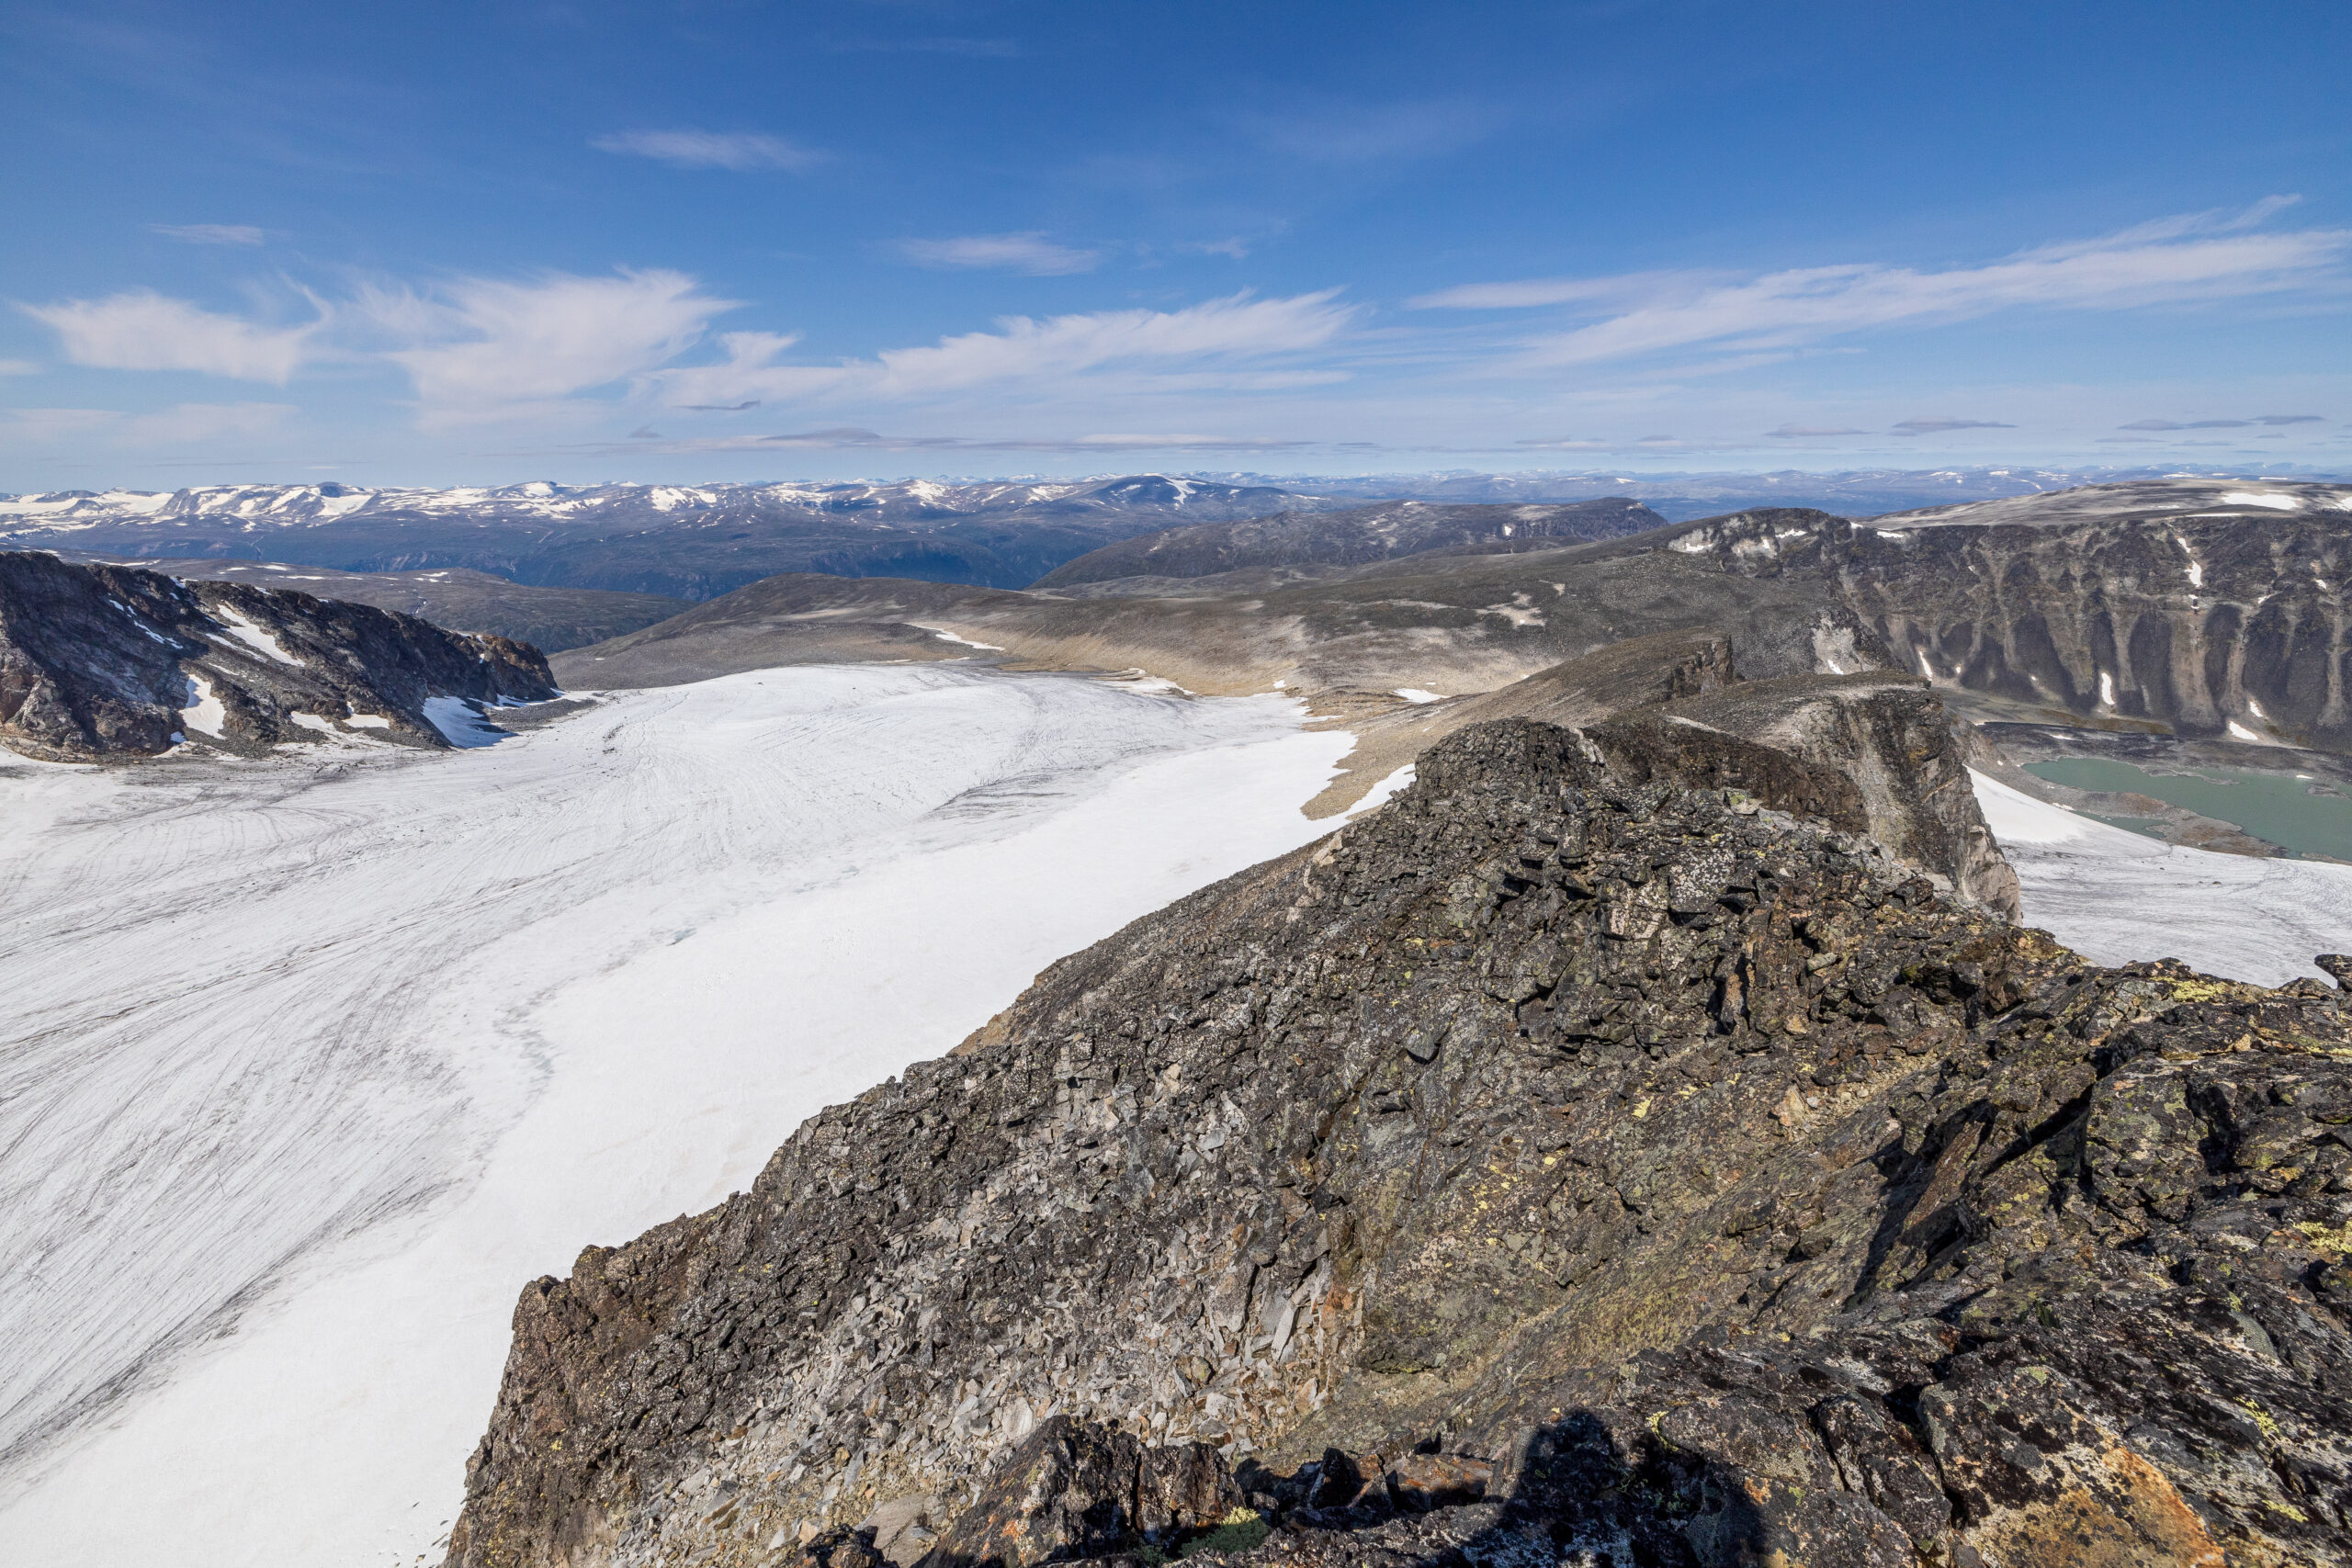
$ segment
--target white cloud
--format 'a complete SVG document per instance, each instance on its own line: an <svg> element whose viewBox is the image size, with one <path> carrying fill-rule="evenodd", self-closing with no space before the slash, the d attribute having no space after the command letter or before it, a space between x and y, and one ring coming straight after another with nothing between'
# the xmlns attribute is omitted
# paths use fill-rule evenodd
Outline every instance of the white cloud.
<svg viewBox="0 0 2352 1568"><path fill-rule="evenodd" d="M561 399L650 371L699 341L711 317L735 305L705 295L695 278L673 271L651 270L600 278L555 274L525 283L464 278L430 296L407 290L366 292L358 307L380 330L406 344L383 354L411 377L428 425L542 412Z"/></svg>
<svg viewBox="0 0 2352 1568"><path fill-rule="evenodd" d="M103 368L142 370L183 370L282 384L311 355L314 338L329 319L323 309L314 321L293 327L268 327L141 288L94 299L20 308L58 333L65 356L74 363Z"/></svg>
<svg viewBox="0 0 2352 1568"><path fill-rule="evenodd" d="M194 244L258 246L266 241L266 231L254 226L217 224L173 225L160 223L148 225L152 231L165 237Z"/></svg>
<svg viewBox="0 0 2352 1568"><path fill-rule="evenodd" d="M1241 294L1174 311L1138 310L1067 315L1037 321L1023 317L1004 319L996 333L974 333L944 339L934 346L887 351L878 356L884 389L903 394L962 389L1000 381L1082 374L1113 364L1259 356L1321 346L1339 334L1354 315L1351 308L1332 304L1335 289L1289 298L1260 300Z"/></svg>
<svg viewBox="0 0 2352 1568"><path fill-rule="evenodd" d="M1231 362L1313 349L1333 341L1354 318L1352 308L1333 303L1335 290L1281 299L1258 299L1240 294L1173 311L1137 310L1000 320L995 330L944 338L933 345L886 351L872 359L829 367L786 366L775 362L794 340L764 333L729 333L720 340L729 357L726 364L662 372L652 378L666 402L721 404L749 398L777 400L854 396L901 400L1004 384L1079 378L1114 368L1136 368L1153 375L1196 361Z"/></svg>
<svg viewBox="0 0 2352 1568"><path fill-rule="evenodd" d="M1867 434L1861 430L1850 427L1803 426L1792 423L1786 423L1764 434L1770 439L1799 439L1845 436Z"/></svg>
<svg viewBox="0 0 2352 1568"><path fill-rule="evenodd" d="M1789 270L1742 279L1699 274L1656 274L1464 286L1413 300L1424 308L1520 308L1581 304L1602 320L1525 344L1518 369L1586 364L1706 345L1744 350L1786 348L1872 328L1953 321L2015 309L2110 310L2242 297L2307 286L2336 274L2352 244L2352 231L2245 231L2283 202L2276 198L2245 213L2192 215L2165 220L2099 240L2064 243L2026 251L1987 265L1937 272L1858 264Z"/></svg>
<svg viewBox="0 0 2352 1568"><path fill-rule="evenodd" d="M42 367L39 363L28 359L0 359L0 376L28 376L40 373Z"/></svg>
<svg viewBox="0 0 2352 1568"><path fill-rule="evenodd" d="M931 240L920 239L901 242L898 249L910 259L927 266L953 268L1006 268L1035 276L1059 276L1091 271L1102 260L1101 252L1073 248L1049 241L1037 231Z"/></svg>
<svg viewBox="0 0 2352 1568"><path fill-rule="evenodd" d="M774 136L756 133L719 133L688 129L665 130L636 130L592 138L591 145L605 152L649 158L682 168L707 168L743 172L764 170L803 170L824 161L824 154Z"/></svg>
<svg viewBox="0 0 2352 1568"><path fill-rule="evenodd" d="M1563 304L1626 305L1646 301L1680 290L1695 290L1733 275L1690 271L1659 271L1586 278L1544 278L1461 286L1413 298L1405 302L1413 309L1522 309Z"/></svg>

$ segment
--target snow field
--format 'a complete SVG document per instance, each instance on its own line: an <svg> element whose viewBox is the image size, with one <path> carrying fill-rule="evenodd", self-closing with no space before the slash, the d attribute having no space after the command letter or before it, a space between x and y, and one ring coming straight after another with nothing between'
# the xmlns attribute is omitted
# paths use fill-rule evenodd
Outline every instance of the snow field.
<svg viewBox="0 0 2352 1568"><path fill-rule="evenodd" d="M914 667L775 671L606 698L596 708L479 750L98 771L32 765L9 775L11 852L0 864L0 986L18 1002L0 1031L0 1557L51 1563L391 1564L435 1554L496 1390L514 1296L528 1280L744 1187L800 1119L951 1046L1013 998L1038 969L1185 892L1328 831L1296 809L1329 780L1347 736L1300 732L1295 702L1180 699L1095 682Z"/></svg>
<svg viewBox="0 0 2352 1568"><path fill-rule="evenodd" d="M2352 866L2298 860L2254 858L2175 846L2041 802L1983 774L1971 773L1980 807L2020 880L2023 918L2100 964L2173 956L2207 974L2273 987L2301 976L2328 979L2311 961L2314 953L2352 951Z"/></svg>

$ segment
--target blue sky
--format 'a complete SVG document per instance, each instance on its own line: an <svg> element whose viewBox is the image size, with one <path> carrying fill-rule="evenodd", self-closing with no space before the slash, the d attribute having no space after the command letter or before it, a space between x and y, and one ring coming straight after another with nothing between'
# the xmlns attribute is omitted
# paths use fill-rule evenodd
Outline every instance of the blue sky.
<svg viewBox="0 0 2352 1568"><path fill-rule="evenodd" d="M2343 109L2352 7L2301 3L1885 6L1699 0L1562 5L1037 3L125 5L0 6L0 167L12 234L0 268L0 491L330 479L365 484L1243 468L1306 474L1418 469L1831 468L1971 462L2352 465L2352 118Z"/></svg>

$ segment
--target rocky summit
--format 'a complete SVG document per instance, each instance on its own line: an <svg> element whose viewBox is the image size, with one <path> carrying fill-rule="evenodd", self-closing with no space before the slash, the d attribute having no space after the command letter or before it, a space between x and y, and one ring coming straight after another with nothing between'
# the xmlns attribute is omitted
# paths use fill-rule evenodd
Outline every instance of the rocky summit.
<svg viewBox="0 0 2352 1568"><path fill-rule="evenodd" d="M748 1191L529 1285L448 1559L468 1568L658 1564L966 1568L1076 1558L1298 1564L2259 1564L2340 1562L2352 1552L2352 1020L2341 993L2309 980L2275 991L2205 978L2170 962L2100 968L1832 824L1812 772L1677 774L1662 745L1634 770L1599 736L1521 717L1467 727L1430 748L1405 795L1315 844L1197 893L1062 962L971 1040L798 1128Z"/></svg>

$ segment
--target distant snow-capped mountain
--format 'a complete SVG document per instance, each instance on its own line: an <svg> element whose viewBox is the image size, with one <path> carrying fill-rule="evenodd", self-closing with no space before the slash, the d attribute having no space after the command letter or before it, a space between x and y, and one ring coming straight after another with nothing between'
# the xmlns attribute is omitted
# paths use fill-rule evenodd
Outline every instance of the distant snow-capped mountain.
<svg viewBox="0 0 2352 1568"><path fill-rule="evenodd" d="M901 577L1015 588L1102 544L1176 525L1322 510L1351 502L1278 487L1148 474L1077 479L669 485L526 483L498 487L371 489L335 483L205 487L167 492L74 491L0 498L0 545L61 547L132 557L266 559L370 573L467 567L527 583L707 598L781 571Z"/></svg>
<svg viewBox="0 0 2352 1568"><path fill-rule="evenodd" d="M370 489L336 483L198 487L173 491L72 491L0 497L0 532L20 537L28 531L75 531L110 525L154 525L198 519L296 526L374 515L532 518L553 523L609 523L616 519L745 508L776 513L858 513L871 518L913 522L1048 508L1059 515L1171 511L1188 517L1258 514L1259 510L1313 505L1317 499L1272 485L1197 480L1154 474L1072 480L952 482L921 479L889 482L664 485L616 483L571 487L543 480L496 487Z"/></svg>

